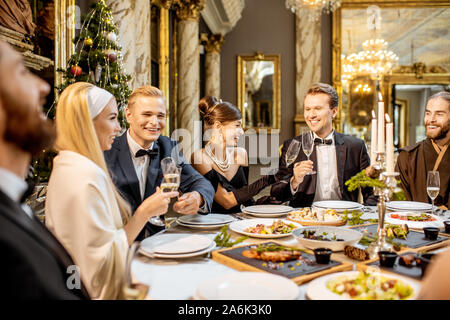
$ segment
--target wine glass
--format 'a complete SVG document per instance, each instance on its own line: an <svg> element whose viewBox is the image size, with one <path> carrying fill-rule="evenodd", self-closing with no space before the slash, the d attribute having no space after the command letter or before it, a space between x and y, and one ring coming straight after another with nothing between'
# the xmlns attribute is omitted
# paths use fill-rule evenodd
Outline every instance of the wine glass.
<svg viewBox="0 0 450 320"><path fill-rule="evenodd" d="M289 167L296 159L300 150L300 144L298 140L293 139L291 142L285 155L286 166Z"/></svg>
<svg viewBox="0 0 450 320"><path fill-rule="evenodd" d="M304 130L302 134L302 147L303 151L307 157L308 161L309 159L311 154L312 154L314 146L314 141L312 132L308 130ZM307 173L305 174L307 175L311 175L317 173L313 170Z"/></svg>
<svg viewBox="0 0 450 320"><path fill-rule="evenodd" d="M149 291L149 286L145 284L141 283L133 283L132 278L131 265L134 258L137 254L140 247L140 242L136 241L130 247L127 253L125 271L125 280L122 289L122 298L129 300L142 300L146 299Z"/></svg>
<svg viewBox="0 0 450 320"><path fill-rule="evenodd" d="M175 161L172 157L167 157L161 160L161 167L164 177L160 187L162 192L168 192L175 191L179 188L180 182L181 171L181 167L177 166ZM161 226L165 225L163 221L161 220L160 216L154 216L149 219L149 222L154 225Z"/></svg>
<svg viewBox="0 0 450 320"><path fill-rule="evenodd" d="M439 172L437 171L428 171L427 182L427 192L432 201L432 212L434 215L434 199L438 196L440 189L440 179Z"/></svg>

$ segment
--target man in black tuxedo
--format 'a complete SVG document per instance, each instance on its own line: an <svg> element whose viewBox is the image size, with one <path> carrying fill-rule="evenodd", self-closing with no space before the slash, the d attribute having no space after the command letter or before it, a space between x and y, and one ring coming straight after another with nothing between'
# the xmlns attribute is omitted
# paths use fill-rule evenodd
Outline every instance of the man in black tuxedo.
<svg viewBox="0 0 450 320"><path fill-rule="evenodd" d="M22 56L5 43L0 40L0 250L2 258L0 265L1 284L0 298L5 299L88 299L89 297L78 275L73 271L77 268L68 253L58 241L35 216L30 207L21 204L28 186L24 179L32 156L36 155L43 149L51 146L55 137L54 126L47 120L42 112L42 106L50 89L47 83L30 73L24 65Z"/></svg>
<svg viewBox="0 0 450 320"><path fill-rule="evenodd" d="M166 123L166 102L162 93L158 88L151 86L144 86L135 90L130 96L126 110L126 117L130 126L129 130L115 140L111 149L105 152L105 159L114 182L121 193L129 202L133 213L144 199L156 192L161 192L158 188L161 183L163 176L160 163L163 158L168 157L174 158L182 169L179 189L183 194L173 206L174 211L184 214L206 213L210 211L212 201L215 193L211 183L196 171L184 158L178 149L177 142L167 137L161 135ZM162 227L148 223L137 239L140 240L163 229Z"/></svg>
<svg viewBox="0 0 450 320"><path fill-rule="evenodd" d="M288 167L286 165L286 153L290 144L294 138L302 145L302 136L298 136L284 142L277 177L280 181L271 186L271 196L280 201L288 201L292 207L309 207L314 201L327 200L337 200L358 201L358 191L350 192L344 184L349 179L362 170L369 166L370 160L364 142L357 138L336 132L332 129L332 122L338 111L338 96L336 90L328 84L318 83L308 89L304 102L304 114L305 120L314 138L314 148L309 161L301 148L295 162ZM366 205L376 205L376 200L370 187L361 191ZM317 173L310 174L313 170Z"/></svg>

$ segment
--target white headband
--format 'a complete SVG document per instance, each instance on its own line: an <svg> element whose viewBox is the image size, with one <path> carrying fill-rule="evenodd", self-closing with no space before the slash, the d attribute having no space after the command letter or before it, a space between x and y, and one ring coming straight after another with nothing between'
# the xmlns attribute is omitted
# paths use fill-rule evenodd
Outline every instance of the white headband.
<svg viewBox="0 0 450 320"><path fill-rule="evenodd" d="M91 119L94 119L105 107L108 103L114 96L109 92L103 89L96 86L93 86L88 92L88 105L91 116Z"/></svg>

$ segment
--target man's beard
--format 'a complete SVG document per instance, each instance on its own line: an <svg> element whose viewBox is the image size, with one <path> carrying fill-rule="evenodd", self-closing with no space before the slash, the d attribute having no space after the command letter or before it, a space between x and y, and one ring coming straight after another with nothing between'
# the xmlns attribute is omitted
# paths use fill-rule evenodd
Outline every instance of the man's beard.
<svg viewBox="0 0 450 320"><path fill-rule="evenodd" d="M35 108L17 101L19 99L8 99L4 94L3 107L5 111L5 123L4 140L13 144L22 150L31 154L31 156L36 156L43 150L47 148L52 147L56 137L56 129L52 121L45 118L42 113Z"/></svg>
<svg viewBox="0 0 450 320"><path fill-rule="evenodd" d="M436 140L444 138L447 135L450 128L450 121L447 122L447 123L442 126L440 125L435 125L435 126L440 128L439 132L437 134L433 134L427 132L429 131L426 129L426 133L427 138ZM427 128L429 124L425 124L425 127Z"/></svg>

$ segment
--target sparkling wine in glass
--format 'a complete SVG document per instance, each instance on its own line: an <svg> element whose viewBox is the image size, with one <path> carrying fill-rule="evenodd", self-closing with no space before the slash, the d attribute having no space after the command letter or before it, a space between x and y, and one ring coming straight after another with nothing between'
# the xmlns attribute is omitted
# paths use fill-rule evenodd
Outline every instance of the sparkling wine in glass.
<svg viewBox="0 0 450 320"><path fill-rule="evenodd" d="M293 139L291 142L285 155L286 166L289 167L296 159L300 150L300 144L298 140Z"/></svg>
<svg viewBox="0 0 450 320"><path fill-rule="evenodd" d="M311 154L312 154L314 146L314 141L312 132L308 130L309 131L304 131L302 135L302 147L303 151L307 157L308 161L309 159ZM310 175L317 173L313 170L305 174Z"/></svg>
<svg viewBox="0 0 450 320"><path fill-rule="evenodd" d="M433 215L435 213L434 206L434 201L437 196L438 196L440 189L440 181L439 172L437 171L430 171L428 172L427 181L427 192L432 201L432 211Z"/></svg>
<svg viewBox="0 0 450 320"><path fill-rule="evenodd" d="M140 242L134 242L130 247L128 251L126 259L125 274L125 280L122 289L122 298L128 300L146 300L150 287L148 285L141 283L133 283L131 273L131 266L132 262L137 254L140 247Z"/></svg>

